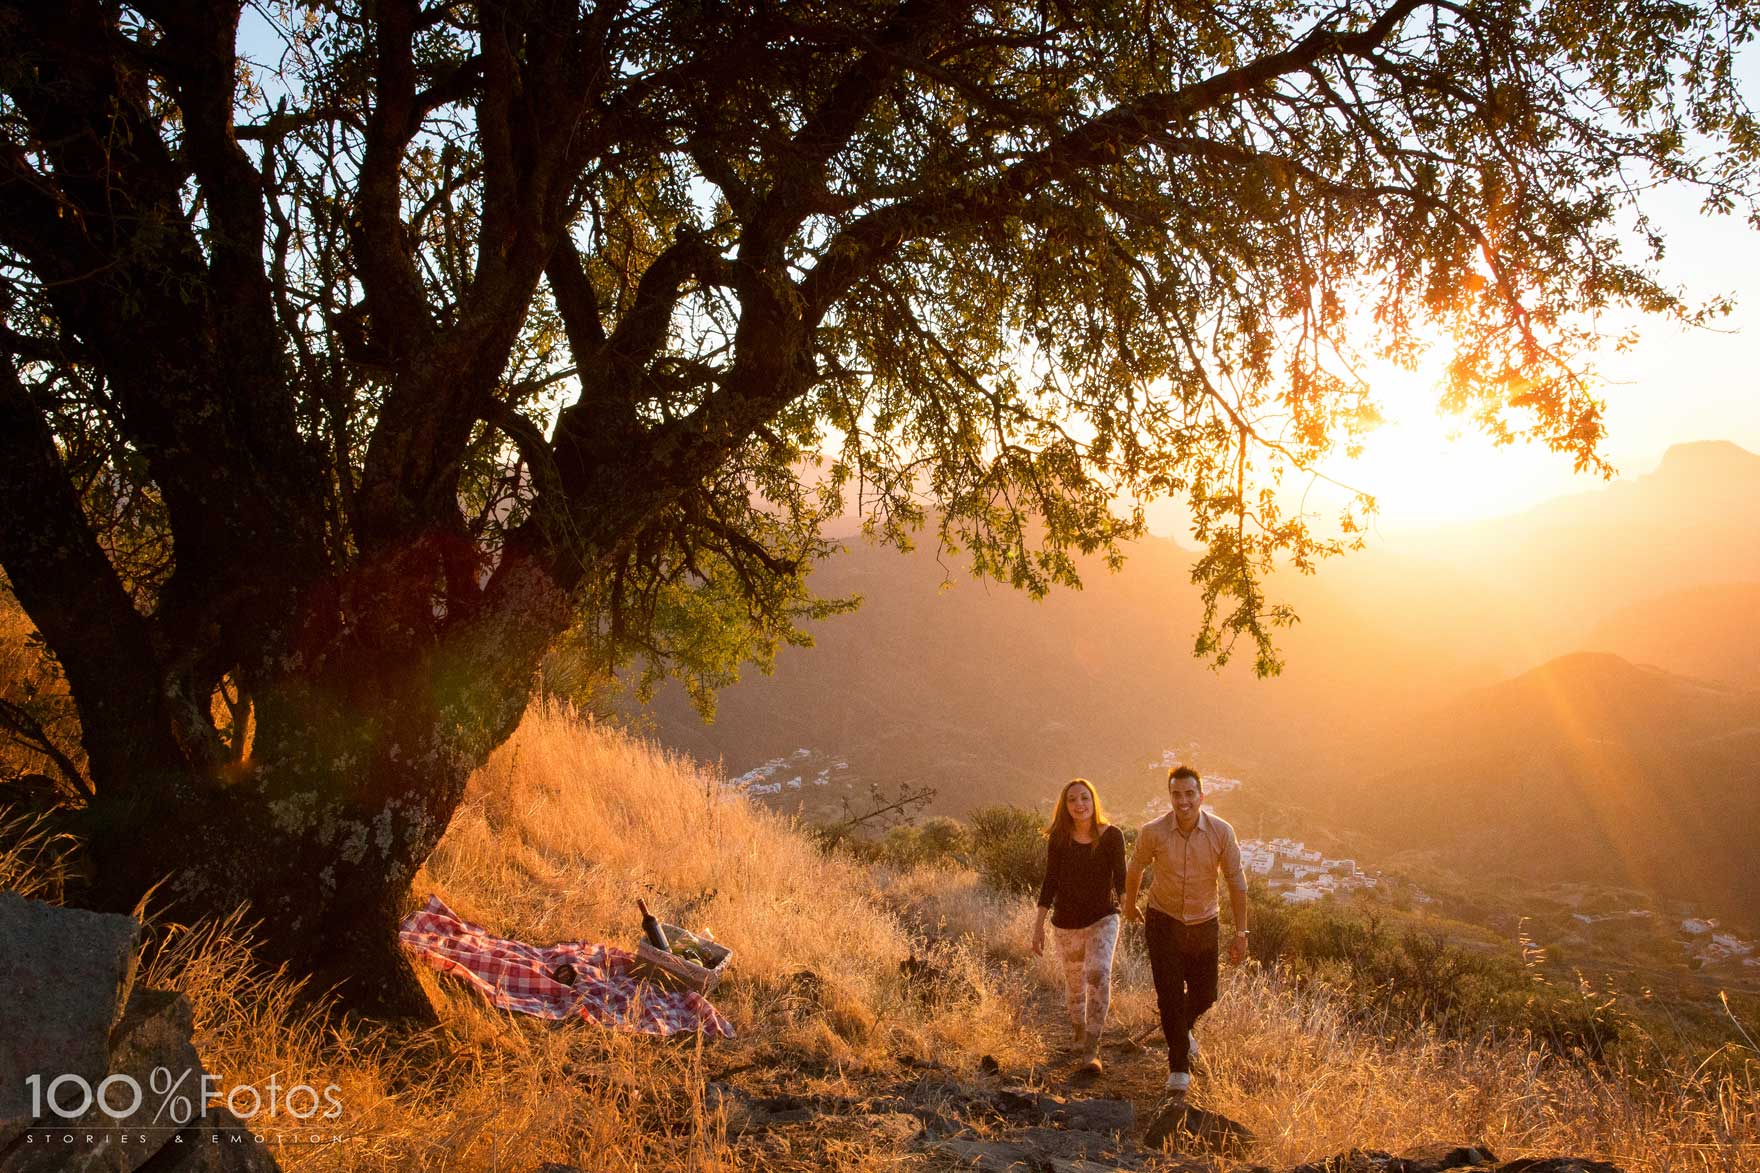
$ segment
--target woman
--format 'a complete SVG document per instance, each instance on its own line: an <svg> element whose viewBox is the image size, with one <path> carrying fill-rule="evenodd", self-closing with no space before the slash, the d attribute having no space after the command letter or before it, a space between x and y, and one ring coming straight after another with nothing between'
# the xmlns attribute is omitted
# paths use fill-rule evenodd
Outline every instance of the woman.
<svg viewBox="0 0 1760 1173"><path fill-rule="evenodd" d="M1100 1071L1099 1046L1109 1008L1112 960L1119 930L1119 897L1125 885L1124 834L1106 820L1094 786L1080 777L1063 787L1049 831L1046 868L1031 946L1035 955L1043 955L1048 912L1065 970L1067 1003L1080 1062L1088 1071Z"/></svg>

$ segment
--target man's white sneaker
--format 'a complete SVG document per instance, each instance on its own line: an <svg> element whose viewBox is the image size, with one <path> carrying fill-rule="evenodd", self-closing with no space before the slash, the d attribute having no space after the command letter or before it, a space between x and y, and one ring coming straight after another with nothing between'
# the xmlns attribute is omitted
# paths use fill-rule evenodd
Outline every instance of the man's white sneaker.
<svg viewBox="0 0 1760 1173"><path fill-rule="evenodd" d="M1190 1082L1190 1076L1188 1072L1180 1072L1176 1071L1169 1074L1164 1085L1166 1091L1182 1093L1188 1090Z"/></svg>

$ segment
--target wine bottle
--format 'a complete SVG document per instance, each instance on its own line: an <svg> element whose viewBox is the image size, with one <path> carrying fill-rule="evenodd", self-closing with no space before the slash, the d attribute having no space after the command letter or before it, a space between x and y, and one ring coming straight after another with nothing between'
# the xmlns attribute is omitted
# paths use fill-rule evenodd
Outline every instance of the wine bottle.
<svg viewBox="0 0 1760 1173"><path fill-rule="evenodd" d="M650 944L663 952L669 952L670 948L667 938L657 919L650 913L644 901L638 898L637 904L642 916L642 924L643 932Z"/></svg>

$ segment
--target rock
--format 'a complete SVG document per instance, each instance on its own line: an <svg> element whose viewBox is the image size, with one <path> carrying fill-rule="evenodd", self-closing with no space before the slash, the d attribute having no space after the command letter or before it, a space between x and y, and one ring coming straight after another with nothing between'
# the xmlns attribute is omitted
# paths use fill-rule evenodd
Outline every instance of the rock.
<svg viewBox="0 0 1760 1173"><path fill-rule="evenodd" d="M1347 1152L1295 1167L1288 1173L1384 1173L1389 1163L1395 1159L1392 1154L1379 1150L1353 1149Z"/></svg>
<svg viewBox="0 0 1760 1173"><path fill-rule="evenodd" d="M225 1109L212 1109L178 1132L178 1119L188 1120L204 1106L203 1069L192 1041L193 1013L181 994L133 986L141 927L132 918L74 910L0 893L0 1041L0 1163L11 1173L62 1173L267 1173L279 1167L243 1123ZM41 1076L42 1117L33 1120L30 1077ZM53 1107L82 1110L77 1118L62 1117Z"/></svg>
<svg viewBox="0 0 1760 1173"><path fill-rule="evenodd" d="M209 1109L202 1123L177 1134L146 1163L139 1168L138 1173L279 1173L279 1165L268 1152L258 1144L246 1125L224 1107Z"/></svg>
<svg viewBox="0 0 1760 1173"><path fill-rule="evenodd" d="M1394 1156L1384 1151L1358 1149L1295 1167L1289 1173L1452 1173L1457 1170L1483 1169L1490 1173L1623 1173L1617 1167L1602 1162L1572 1157L1523 1158L1500 1165L1493 1153L1481 1146L1449 1145L1438 1144L1425 1147L1403 1156Z"/></svg>
<svg viewBox="0 0 1760 1173"><path fill-rule="evenodd" d="M1048 1154L1030 1145L1016 1142L954 1138L935 1143L929 1150L938 1159L937 1166L992 1173L1118 1173L1120 1166L1079 1157L1064 1157Z"/></svg>
<svg viewBox="0 0 1760 1173"><path fill-rule="evenodd" d="M935 1167L987 1170L1031 1170L1040 1173L1113 1173L1143 1169L1152 1155L1114 1132L1051 1125L1046 1115L1047 1123L1015 1128L1000 1136L981 1136L965 1128L943 1133L927 1129L918 1139L918 1150L931 1155ZM1108 1101L1103 1111L1119 1115Z"/></svg>
<svg viewBox="0 0 1760 1173"><path fill-rule="evenodd" d="M104 1094L108 1107L96 1103L77 1120L55 1121L53 1130L94 1138L78 1147L27 1153L16 1167L18 1173L53 1170L132 1172L154 1157L156 1145L134 1139L144 1135L151 1141L166 1139L159 1129L176 1118L180 1102L190 1116L201 1110L203 1068L192 1044L193 1014L182 994L141 988L133 991L121 1021L113 1031L107 1080L114 1081ZM133 1111L117 1114L132 1102Z"/></svg>
<svg viewBox="0 0 1760 1173"><path fill-rule="evenodd" d="M1186 1153L1196 1149L1223 1155L1238 1154L1254 1141L1253 1134L1242 1125L1226 1117L1178 1100L1168 1105L1150 1125L1142 1142L1148 1148L1163 1148L1171 1145L1174 1151Z"/></svg>
<svg viewBox="0 0 1760 1173"><path fill-rule="evenodd" d="M848 1118L860 1131L864 1138L881 1141L901 1148L915 1141L924 1131L922 1122L915 1116L907 1113L894 1112L890 1113L870 1113L853 1116Z"/></svg>
<svg viewBox="0 0 1760 1173"><path fill-rule="evenodd" d="M1428 1146L1394 1159L1388 1166L1389 1173L1445 1173L1449 1171L1489 1167L1497 1164L1497 1158L1488 1150L1479 1146L1437 1144Z"/></svg>
<svg viewBox="0 0 1760 1173"><path fill-rule="evenodd" d="M1047 1158L1067 1161L1096 1163L1110 1169L1137 1169L1150 1155L1146 1150L1114 1134L1086 1130L1031 1127L1010 1133L1009 1140Z"/></svg>
<svg viewBox="0 0 1760 1173"><path fill-rule="evenodd" d="M993 1056L986 1054L980 1058L978 1066L980 1073L987 1075L995 1075L1000 1073L1000 1064Z"/></svg>
<svg viewBox="0 0 1760 1173"><path fill-rule="evenodd" d="M1128 1100L1102 1098L1082 1099L1067 1099L1053 1095L1040 1095L1038 1107L1041 1114L1046 1120L1068 1129L1117 1135L1127 1134L1134 1129L1136 1113L1134 1105Z"/></svg>
<svg viewBox="0 0 1760 1173"><path fill-rule="evenodd" d="M936 1163L941 1167L983 1171L987 1173L1005 1173L1022 1168L1043 1169L1044 1164L1033 1164L1031 1156L1024 1147L1004 1142L975 1140L962 1138L950 1138L938 1142L929 1147L928 1151L946 1160L946 1164Z"/></svg>
<svg viewBox="0 0 1760 1173"><path fill-rule="evenodd" d="M32 1125L30 1077L39 1074L44 1095L51 1081L63 1075L77 1076L94 1088L110 1070L109 1034L121 1018L133 984L140 933L139 924L129 917L62 908L0 891L0 1035L8 1045L0 1050L0 1151Z"/></svg>
<svg viewBox="0 0 1760 1173"><path fill-rule="evenodd" d="M997 1091L987 1097L987 1104L992 1111L1007 1120L1019 1123L1038 1123L1043 1117L1040 1094L1033 1092L1006 1088Z"/></svg>

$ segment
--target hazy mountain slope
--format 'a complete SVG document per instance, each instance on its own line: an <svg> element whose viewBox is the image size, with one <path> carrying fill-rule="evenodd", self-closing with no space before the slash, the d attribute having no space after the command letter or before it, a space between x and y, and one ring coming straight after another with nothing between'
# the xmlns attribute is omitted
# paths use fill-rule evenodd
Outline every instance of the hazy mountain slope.
<svg viewBox="0 0 1760 1173"><path fill-rule="evenodd" d="M1753 832L1760 823L1760 693L1710 685L1602 654L1577 654L1416 716L1394 721L1357 745L1358 767L1297 788L1331 818L1376 837L1382 851L1422 848L1464 873L1538 880L1579 879L1621 884L1694 900L1747 924L1760 918L1760 872L1752 866Z"/></svg>
<svg viewBox="0 0 1760 1173"><path fill-rule="evenodd" d="M717 723L705 729L675 692L661 697L654 710L664 740L700 755L722 756L733 773L804 746L847 761L852 769L839 780L930 783L941 791L939 807L955 812L998 799L1029 802L1077 772L1109 780L1134 779L1165 747L1227 743L1255 761L1264 747L1254 733L1255 713L1280 706L1284 681L1261 685L1242 669L1216 676L1189 655L1199 609L1186 577L1187 553L1158 539L1139 546L1122 576L1085 566L1086 590L1060 591L1039 603L1010 588L973 581L956 567L952 587L940 589L947 572L929 550L906 555L857 543L815 574L815 590L863 595L861 609L816 628L817 647L784 651L774 677L752 676L721 695ZM1283 722L1280 743L1295 736Z"/></svg>
<svg viewBox="0 0 1760 1173"><path fill-rule="evenodd" d="M1638 601L1602 619L1585 638L1587 648L1614 652L1635 662L1651 664L1685 675L1751 688L1760 688L1760 581L1688 589Z"/></svg>
<svg viewBox="0 0 1760 1173"><path fill-rule="evenodd" d="M1555 499L1519 515L1400 537L1388 545L1408 560L1423 585L1461 595L1460 586L1469 583L1477 602L1466 602L1467 609L1486 616L1487 650L1503 657L1522 657L1512 670L1522 670L1568 652L1594 647L1590 637L1601 618L1645 599L1698 586L1760 580L1760 526L1751 509L1760 498L1760 457L1728 442L1707 442L1670 447L1655 471L1584 493ZM1345 573L1373 577L1378 568L1366 563Z"/></svg>

